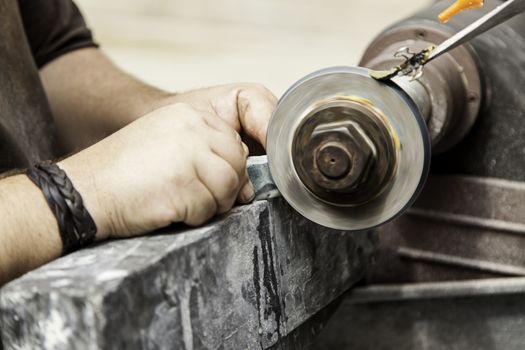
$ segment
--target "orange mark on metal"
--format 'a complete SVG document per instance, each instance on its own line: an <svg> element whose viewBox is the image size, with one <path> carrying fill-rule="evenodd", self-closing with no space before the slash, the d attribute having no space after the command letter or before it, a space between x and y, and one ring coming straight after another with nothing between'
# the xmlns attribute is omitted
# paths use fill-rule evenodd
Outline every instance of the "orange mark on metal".
<svg viewBox="0 0 525 350"><path fill-rule="evenodd" d="M465 10L476 9L481 7L485 4L483 0L457 0L456 2L440 14L438 17L441 23L445 23L449 21L453 17Z"/></svg>

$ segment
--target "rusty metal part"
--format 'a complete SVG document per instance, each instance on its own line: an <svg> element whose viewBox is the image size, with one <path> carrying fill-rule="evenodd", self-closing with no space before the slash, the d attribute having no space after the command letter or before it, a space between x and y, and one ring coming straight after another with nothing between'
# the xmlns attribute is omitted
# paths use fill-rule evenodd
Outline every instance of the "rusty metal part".
<svg viewBox="0 0 525 350"><path fill-rule="evenodd" d="M333 228L348 230L365 230L387 222L401 213L413 202L424 182L429 164L429 141L425 126L417 107L407 94L394 84L381 83L368 76L365 68L333 67L313 73L299 81L288 90L279 102L269 126L267 143L268 158L272 176L281 194L300 213L316 223Z"/></svg>
<svg viewBox="0 0 525 350"><path fill-rule="evenodd" d="M383 191L392 178L397 165L397 153L394 141L395 137L386 121L386 118L368 103L358 98L341 96L321 101L303 120L296 132L292 148L292 156L295 168L302 182L316 195L327 202L350 206L363 204L373 199Z"/></svg>
<svg viewBox="0 0 525 350"><path fill-rule="evenodd" d="M326 178L333 179L339 179L344 177L349 173L352 168L352 161L348 152L342 144L333 142L335 143L327 143L320 147L316 157L316 164L320 171Z"/></svg>
<svg viewBox="0 0 525 350"><path fill-rule="evenodd" d="M393 79L416 101L426 101L418 105L427 123L432 142L433 154L437 154L448 150L456 144L468 133L475 121L481 106L482 86L476 56L467 44L446 54L425 66L425 73L416 81L410 81L401 77ZM394 57L394 53L402 47L408 48L415 53L434 45L438 45L453 35L454 31L431 21L413 21L409 20L396 25L382 33L368 48L359 65L376 70L383 70L402 63L404 58Z"/></svg>
<svg viewBox="0 0 525 350"><path fill-rule="evenodd" d="M525 219L525 157L525 100L521 94L525 83L525 15L521 15L473 40L468 45L479 62L480 75L483 79L482 106L475 124L465 139L449 151L433 158L433 171L447 175L430 177L424 190L415 204L404 216L378 229L381 238L377 264L371 271L369 282L379 284L356 290L332 322L333 328L325 330L321 346L313 349L339 348L374 349L380 348L413 349L448 349L452 347L481 350L506 349L523 349L525 342L523 333L525 278L502 278L502 276L519 276L525 272ZM441 28L455 32L478 19L481 13L492 10L504 1L486 0L484 9L462 13ZM424 27L434 23L436 16L449 5L450 1L436 1L431 6L395 27L418 24ZM375 337L378 341L370 342L370 337Z"/></svg>

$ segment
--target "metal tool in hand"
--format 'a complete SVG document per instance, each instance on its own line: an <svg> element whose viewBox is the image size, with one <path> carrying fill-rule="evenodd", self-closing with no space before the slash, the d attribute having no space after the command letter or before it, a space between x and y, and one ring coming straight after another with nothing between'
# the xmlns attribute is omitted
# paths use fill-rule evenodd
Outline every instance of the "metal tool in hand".
<svg viewBox="0 0 525 350"><path fill-rule="evenodd" d="M419 78L422 74L423 66L444 54L461 45L482 34L500 24L524 12L525 12L525 0L508 0L487 14L436 47L430 47L418 53L410 53L407 48L403 48L395 54L398 56L402 56L406 59L403 63L389 70L383 71L369 71L370 76L377 80L388 80L398 75L410 75L414 79Z"/></svg>

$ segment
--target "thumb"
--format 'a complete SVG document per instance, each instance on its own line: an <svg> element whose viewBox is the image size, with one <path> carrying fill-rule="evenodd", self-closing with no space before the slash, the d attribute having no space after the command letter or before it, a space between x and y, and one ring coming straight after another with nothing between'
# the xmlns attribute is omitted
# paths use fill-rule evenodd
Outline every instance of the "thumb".
<svg viewBox="0 0 525 350"><path fill-rule="evenodd" d="M239 114L239 120L243 130L245 131L247 135L259 142L266 149L266 137L268 126L274 110L277 103L277 99L269 90L262 86L258 85L251 85L240 90L237 97L237 106Z"/></svg>

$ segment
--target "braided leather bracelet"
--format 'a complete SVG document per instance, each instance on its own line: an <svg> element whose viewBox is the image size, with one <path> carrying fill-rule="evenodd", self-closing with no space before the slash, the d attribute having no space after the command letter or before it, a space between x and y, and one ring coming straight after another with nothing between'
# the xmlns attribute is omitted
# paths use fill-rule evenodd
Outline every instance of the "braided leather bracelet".
<svg viewBox="0 0 525 350"><path fill-rule="evenodd" d="M26 175L41 189L48 204L57 220L61 237L63 244L63 255L89 245L94 241L97 230L95 222L83 204L82 197L76 190L64 171L55 164L50 162L43 162L27 170Z"/></svg>

